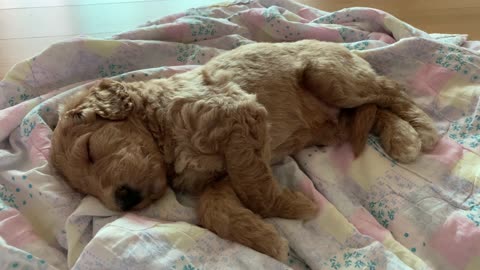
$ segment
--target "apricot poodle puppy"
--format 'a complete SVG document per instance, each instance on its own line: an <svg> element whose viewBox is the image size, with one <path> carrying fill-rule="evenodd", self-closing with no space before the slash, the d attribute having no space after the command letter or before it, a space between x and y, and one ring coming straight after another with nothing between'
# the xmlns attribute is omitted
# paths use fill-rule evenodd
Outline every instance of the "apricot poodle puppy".
<svg viewBox="0 0 480 270"><path fill-rule="evenodd" d="M111 209L123 211L141 209L162 196L169 183L177 191L200 195L198 213L200 224L224 238L235 241L285 262L288 252L288 244L271 225L261 219L267 217L277 217L293 219L308 219L316 216L317 206L301 193L280 187L272 177L271 164L310 145L334 145L345 142L351 142L355 154L360 154L370 131L378 135L386 153L400 162L413 162L423 150L431 150L439 139L431 119L411 101L398 83L376 74L366 61L338 44L307 40L290 43L260 43L245 45L216 57L202 67L164 79L159 79L142 82L118 82L107 79L65 101L60 110L59 121L52 137L51 163L72 187L83 193L95 196Z"/></svg>

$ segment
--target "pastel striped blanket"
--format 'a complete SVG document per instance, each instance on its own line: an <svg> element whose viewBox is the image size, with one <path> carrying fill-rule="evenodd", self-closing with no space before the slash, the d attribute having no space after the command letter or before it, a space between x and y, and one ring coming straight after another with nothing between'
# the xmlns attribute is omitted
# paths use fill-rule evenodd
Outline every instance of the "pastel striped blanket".
<svg viewBox="0 0 480 270"><path fill-rule="evenodd" d="M480 42L467 40L465 35L427 34L382 11L368 8L351 8L329 13L287 0L240 1L195 9L156 20L108 39L81 37L55 44L36 56L16 65L0 83L0 269L254 269L456 269L469 270L480 269L480 191L477 183L480 176ZM226 241L197 226L192 200L170 193L145 211L125 215L109 211L93 197L84 197L72 190L48 166L48 156L52 131L57 120L57 106L64 98L104 77L130 81L166 77L195 68L222 52L253 42L287 42L302 39L315 39L341 43L349 49L358 51L380 73L406 84L410 95L434 119L443 137L436 149L409 165L398 164L387 157L374 137L370 137L367 151L354 161L350 151L345 147L327 148L311 147L275 166L273 171L282 184L305 192L319 204L321 211L316 219L306 222L277 219L269 219L290 242L291 254L286 265L238 244Z"/></svg>

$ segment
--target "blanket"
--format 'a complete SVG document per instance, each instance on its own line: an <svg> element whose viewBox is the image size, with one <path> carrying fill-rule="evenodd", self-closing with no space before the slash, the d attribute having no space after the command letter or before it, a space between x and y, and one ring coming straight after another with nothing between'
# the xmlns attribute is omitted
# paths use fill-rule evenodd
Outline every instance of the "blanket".
<svg viewBox="0 0 480 270"><path fill-rule="evenodd" d="M14 66L0 83L0 269L7 269L345 269L480 269L480 191L477 184L480 174L480 42L467 40L467 36L454 34L428 34L382 11L369 8L350 8L329 13L287 0L243 0L189 10L153 21L106 39L80 37L54 44L39 54ZM340 43L364 57L377 72L405 84L409 95L434 119L442 138L437 147L411 164L399 164L387 157L375 137L369 137L367 151L356 160L347 147L310 147L274 166L274 174L281 184L303 192L315 200L320 209L319 216L308 222L278 219L269 219L289 241L291 249L287 265L238 244L224 240L196 225L195 201L168 191L165 197L143 211L125 214L109 211L95 198L74 192L49 166L50 137L58 117L58 105L68 96L92 85L98 78L109 77L122 81L137 81L166 77L198 67L220 53L253 42L290 42L302 39L314 39Z"/></svg>

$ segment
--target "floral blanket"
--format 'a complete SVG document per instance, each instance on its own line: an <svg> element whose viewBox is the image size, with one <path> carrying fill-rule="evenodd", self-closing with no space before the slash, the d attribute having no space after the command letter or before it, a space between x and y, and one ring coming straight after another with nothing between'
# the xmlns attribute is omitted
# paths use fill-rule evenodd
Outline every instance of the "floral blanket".
<svg viewBox="0 0 480 270"><path fill-rule="evenodd" d="M81 37L55 44L36 56L16 65L0 83L0 269L7 269L295 269L480 269L480 191L477 183L480 178L480 42L468 41L466 35L427 34L382 11L368 8L351 8L329 13L287 0L241 1L194 9L157 20L107 39ZM95 198L82 196L71 189L49 168L48 159L52 129L57 120L57 106L64 98L104 77L127 81L145 80L169 76L195 68L222 52L253 42L287 42L301 39L315 39L341 43L349 49L358 51L380 73L408 85L408 93L434 118L443 137L437 148L410 165L398 164L387 157L374 137L370 138L367 151L355 161L347 148L309 148L273 167L280 183L300 190L312 196L321 208L319 217L307 222L277 219L270 220L290 241L291 253L286 265L238 244L226 241L197 225L192 202L171 192L151 207L141 212L123 215L107 210Z"/></svg>

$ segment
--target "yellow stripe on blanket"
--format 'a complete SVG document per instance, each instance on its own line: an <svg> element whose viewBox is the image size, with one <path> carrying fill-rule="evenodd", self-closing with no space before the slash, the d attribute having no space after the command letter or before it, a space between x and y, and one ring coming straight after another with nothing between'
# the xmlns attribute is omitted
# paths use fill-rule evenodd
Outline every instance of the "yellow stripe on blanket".
<svg viewBox="0 0 480 270"><path fill-rule="evenodd" d="M477 86L465 81L465 78L457 75L450 80L444 88L439 92L437 100L437 106L440 108L451 106L464 111L465 108L469 108L472 102L480 93L480 88Z"/></svg>
<svg viewBox="0 0 480 270"><path fill-rule="evenodd" d="M197 226L192 225L188 223L182 222L175 222L177 223L158 224L154 230L162 235L162 236L166 237L173 247L178 248L176 249L186 250L194 246L197 240L206 233L206 230Z"/></svg>
<svg viewBox="0 0 480 270"><path fill-rule="evenodd" d="M474 257L473 257L468 264L465 269L466 270L476 270L480 269L480 257L478 256Z"/></svg>
<svg viewBox="0 0 480 270"><path fill-rule="evenodd" d="M84 42L84 46L91 52L95 53L100 56L104 57L108 57L112 55L116 48L123 44L122 43L122 42L114 40L85 40Z"/></svg>
<svg viewBox="0 0 480 270"><path fill-rule="evenodd" d="M477 155L471 152L467 151L465 151L463 157L456 165L453 170L453 174L463 178L466 180L478 185L477 180L479 180L480 174L480 157Z"/></svg>
<svg viewBox="0 0 480 270"><path fill-rule="evenodd" d="M395 38L400 39L404 37L410 37L411 35L412 29L408 27L405 23L402 22L397 18L391 15L386 15L384 20L384 24L387 30L388 29L393 33L395 33Z"/></svg>
<svg viewBox="0 0 480 270"><path fill-rule="evenodd" d="M348 238L352 236L355 230L352 224L331 204L329 202L322 211L318 219L318 224L321 229L326 232L333 236L339 243L344 243Z"/></svg>
<svg viewBox="0 0 480 270"><path fill-rule="evenodd" d="M24 80L25 80L27 74L31 74L30 73L32 69L32 64L33 60L29 59L19 63L15 65L14 66L5 76L3 80L4 82L8 83L15 84Z"/></svg>
<svg viewBox="0 0 480 270"><path fill-rule="evenodd" d="M428 266L419 258L415 255L408 249L395 240L391 234L388 234L386 238L383 242L383 244L386 248L392 252L402 261L413 269L419 270L422 269L428 269Z"/></svg>
<svg viewBox="0 0 480 270"><path fill-rule="evenodd" d="M349 176L357 182L364 190L368 191L370 187L374 185L380 177L385 175L387 171L391 168L391 162L380 155L377 151L370 147L367 147L360 157L353 161L350 168L349 172Z"/></svg>

